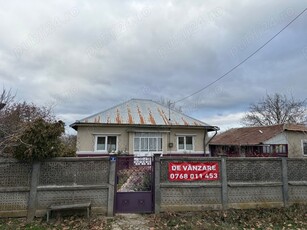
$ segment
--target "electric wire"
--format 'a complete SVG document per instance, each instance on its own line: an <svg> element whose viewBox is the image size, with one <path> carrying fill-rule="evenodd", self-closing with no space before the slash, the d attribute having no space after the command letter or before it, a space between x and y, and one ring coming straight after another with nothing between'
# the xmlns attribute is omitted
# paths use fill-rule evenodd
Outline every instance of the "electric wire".
<svg viewBox="0 0 307 230"><path fill-rule="evenodd" d="M244 59L239 63L233 67L225 73L210 83L198 90L180 99L173 102L174 104L185 100L195 95L208 88L214 84L227 76L236 69L247 61L257 53L261 50L275 38L281 33L295 21L302 15L304 14L307 9L306 7L302 12L301 12L293 19L278 32L272 37L257 49L252 53Z"/></svg>

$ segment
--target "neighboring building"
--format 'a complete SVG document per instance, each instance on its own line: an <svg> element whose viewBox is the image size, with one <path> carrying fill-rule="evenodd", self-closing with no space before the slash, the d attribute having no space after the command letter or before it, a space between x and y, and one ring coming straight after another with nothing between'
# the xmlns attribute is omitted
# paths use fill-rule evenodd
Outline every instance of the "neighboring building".
<svg viewBox="0 0 307 230"><path fill-rule="evenodd" d="M112 153L126 153L142 156L150 156L155 153L168 154L203 154L210 151L207 145L209 140L208 136L208 132L213 131L217 131L218 127L209 125L203 122L190 117L151 100L133 99L126 102L73 123L71 127L77 130L77 156L97 156Z"/></svg>
<svg viewBox="0 0 307 230"><path fill-rule="evenodd" d="M307 126L303 125L285 124L280 124L278 125L266 126L237 128L231 129L214 137L210 144L210 151L212 156L216 156L220 154L225 154L228 156L277 156L300 157L307 157Z"/></svg>

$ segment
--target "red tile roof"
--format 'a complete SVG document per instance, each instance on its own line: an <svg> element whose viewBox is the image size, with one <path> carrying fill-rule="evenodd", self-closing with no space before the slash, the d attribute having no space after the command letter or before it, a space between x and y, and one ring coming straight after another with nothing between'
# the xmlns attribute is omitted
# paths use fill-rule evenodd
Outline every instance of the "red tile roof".
<svg viewBox="0 0 307 230"><path fill-rule="evenodd" d="M217 135L210 143L212 145L256 145L261 144L266 141L283 132L284 131L290 131L307 132L307 126L303 125L287 124L280 124L278 125L267 126L249 127L237 128L231 129L227 131Z"/></svg>

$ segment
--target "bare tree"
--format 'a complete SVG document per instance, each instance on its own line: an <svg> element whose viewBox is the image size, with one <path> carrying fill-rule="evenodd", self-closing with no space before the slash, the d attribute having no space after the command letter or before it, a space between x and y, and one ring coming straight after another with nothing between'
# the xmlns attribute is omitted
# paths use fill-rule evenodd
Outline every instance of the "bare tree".
<svg viewBox="0 0 307 230"><path fill-rule="evenodd" d="M0 110L4 108L4 106L11 104L13 102L16 95L12 93L11 89L7 90L3 87L2 93L0 95Z"/></svg>
<svg viewBox="0 0 307 230"><path fill-rule="evenodd" d="M66 134L61 136L61 141L63 146L62 151L62 155L60 156L74 156L76 155L77 147L76 149L77 143L77 136L75 135L70 134Z"/></svg>
<svg viewBox="0 0 307 230"><path fill-rule="evenodd" d="M247 126L264 126L269 125L289 123L298 124L305 124L307 121L307 117L306 100L295 100L292 96L289 98L285 95L280 94L276 93L272 95L267 95L263 100L255 104L254 103L250 105L249 112L246 113L242 120L242 123Z"/></svg>

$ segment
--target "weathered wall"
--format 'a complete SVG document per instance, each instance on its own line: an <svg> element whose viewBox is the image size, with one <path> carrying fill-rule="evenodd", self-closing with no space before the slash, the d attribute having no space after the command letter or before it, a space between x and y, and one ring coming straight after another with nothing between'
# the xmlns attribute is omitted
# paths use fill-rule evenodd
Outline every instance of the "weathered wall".
<svg viewBox="0 0 307 230"><path fill-rule="evenodd" d="M307 159L267 158L180 158L169 157L159 158L155 160L156 172L156 212L173 211L192 211L206 209L248 208L267 207L280 207L295 203L307 203L307 175L306 171L307 165ZM220 171L220 179L216 181L174 182L168 181L168 166L169 162L192 162L218 162Z"/></svg>
<svg viewBox="0 0 307 230"><path fill-rule="evenodd" d="M303 153L302 140L307 140L307 135L306 133L298 132L287 132L287 136L286 137L288 141L288 145L289 157L294 157L292 158L300 157L304 157Z"/></svg>

